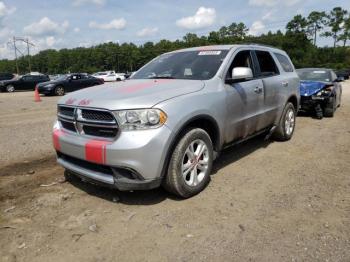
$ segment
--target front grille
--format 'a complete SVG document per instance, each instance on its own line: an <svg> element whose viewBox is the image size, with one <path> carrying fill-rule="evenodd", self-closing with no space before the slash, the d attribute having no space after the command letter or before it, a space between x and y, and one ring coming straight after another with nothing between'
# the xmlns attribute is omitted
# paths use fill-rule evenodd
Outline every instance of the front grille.
<svg viewBox="0 0 350 262"><path fill-rule="evenodd" d="M84 119L98 121L113 121L115 120L112 114L108 112L102 111L98 111L92 110L82 109L82 116Z"/></svg>
<svg viewBox="0 0 350 262"><path fill-rule="evenodd" d="M94 136L105 137L110 137L112 138L116 136L118 130L116 129L111 128L107 127L102 127L88 126L84 126L83 129L84 133L88 135Z"/></svg>
<svg viewBox="0 0 350 262"><path fill-rule="evenodd" d="M76 129L74 123L63 120L61 120L61 123L62 127L66 129L71 131L76 132Z"/></svg>
<svg viewBox="0 0 350 262"><path fill-rule="evenodd" d="M63 116L73 117L74 115L74 111L75 109L71 107L67 107L59 106L58 109L58 113Z"/></svg>
<svg viewBox="0 0 350 262"><path fill-rule="evenodd" d="M67 130L75 132L82 135L86 135L99 137L112 138L116 137L118 130L118 125L116 120L111 112L105 110L95 109L89 109L76 107L58 106L58 118L60 122L62 127Z"/></svg>

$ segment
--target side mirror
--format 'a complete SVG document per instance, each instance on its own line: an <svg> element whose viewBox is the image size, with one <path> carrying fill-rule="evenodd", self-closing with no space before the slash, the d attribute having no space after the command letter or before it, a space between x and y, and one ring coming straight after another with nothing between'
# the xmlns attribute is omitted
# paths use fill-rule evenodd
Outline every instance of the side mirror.
<svg viewBox="0 0 350 262"><path fill-rule="evenodd" d="M232 71L232 78L226 80L225 82L229 84L245 81L250 80L253 78L253 73L250 67L234 67Z"/></svg>

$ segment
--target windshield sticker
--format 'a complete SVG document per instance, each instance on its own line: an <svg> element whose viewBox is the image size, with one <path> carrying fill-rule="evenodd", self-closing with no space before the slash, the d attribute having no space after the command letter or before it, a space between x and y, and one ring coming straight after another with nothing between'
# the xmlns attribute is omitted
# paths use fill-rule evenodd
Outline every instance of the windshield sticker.
<svg viewBox="0 0 350 262"><path fill-rule="evenodd" d="M327 72L325 71L313 71L313 73L320 74L325 74Z"/></svg>
<svg viewBox="0 0 350 262"><path fill-rule="evenodd" d="M201 56L202 55L220 55L221 53L221 51L201 51L197 54Z"/></svg>

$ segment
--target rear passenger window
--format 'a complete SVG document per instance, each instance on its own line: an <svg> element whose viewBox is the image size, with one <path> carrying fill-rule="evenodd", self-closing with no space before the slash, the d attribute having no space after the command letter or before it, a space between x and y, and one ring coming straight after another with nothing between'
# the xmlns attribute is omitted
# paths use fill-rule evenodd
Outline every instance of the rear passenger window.
<svg viewBox="0 0 350 262"><path fill-rule="evenodd" d="M261 76L271 76L279 74L278 68L277 67L272 57L269 52L263 51L255 51L258 61L260 68L260 72Z"/></svg>
<svg viewBox="0 0 350 262"><path fill-rule="evenodd" d="M274 54L281 65L284 71L287 72L292 72L294 71L293 66L287 57L283 55L278 53L274 53Z"/></svg>

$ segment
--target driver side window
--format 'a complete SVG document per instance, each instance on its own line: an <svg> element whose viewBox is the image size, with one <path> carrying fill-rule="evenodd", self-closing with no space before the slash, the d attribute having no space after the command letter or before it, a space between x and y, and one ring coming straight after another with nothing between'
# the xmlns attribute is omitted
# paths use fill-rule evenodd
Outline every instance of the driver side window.
<svg viewBox="0 0 350 262"><path fill-rule="evenodd" d="M80 75L72 75L71 78L73 80L77 80L81 79Z"/></svg>
<svg viewBox="0 0 350 262"><path fill-rule="evenodd" d="M235 56L232 62L226 75L226 79L228 79L232 78L232 72L233 68L240 67L247 67L251 69L254 75L254 68L252 60L251 53L249 50L244 50L246 51L241 51L235 55Z"/></svg>

